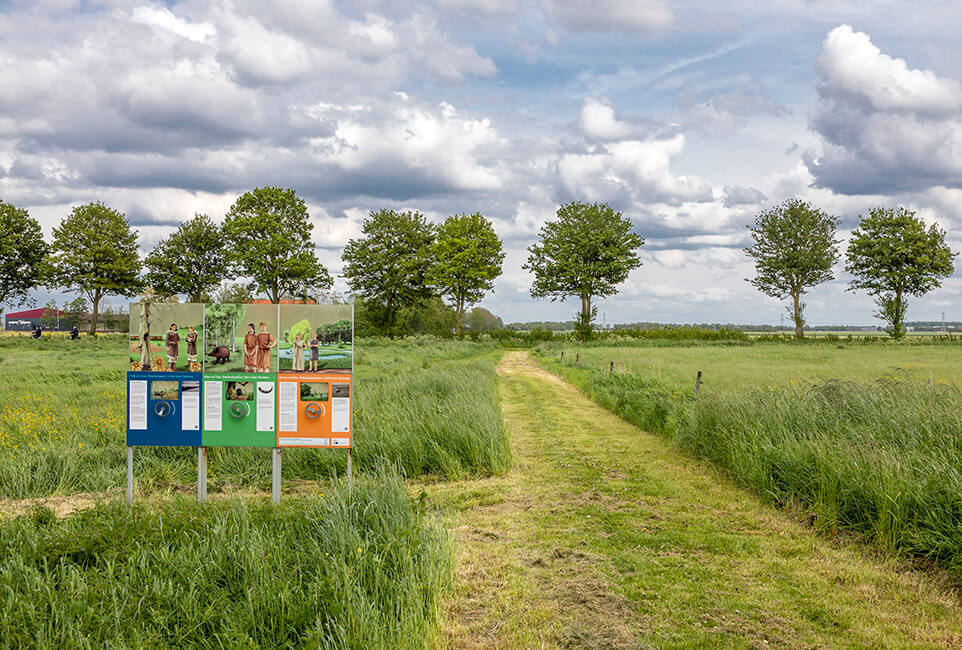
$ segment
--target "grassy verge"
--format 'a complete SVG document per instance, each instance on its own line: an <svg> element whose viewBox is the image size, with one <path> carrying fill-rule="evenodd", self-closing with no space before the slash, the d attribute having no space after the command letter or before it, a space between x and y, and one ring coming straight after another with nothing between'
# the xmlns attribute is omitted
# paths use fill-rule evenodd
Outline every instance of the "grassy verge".
<svg viewBox="0 0 962 650"><path fill-rule="evenodd" d="M962 394L954 384L886 379L869 382L826 380L727 390L706 391L696 399L692 390L669 377L658 378L650 373L609 372L570 365L542 354L540 364L575 383L599 404L640 427L666 436L679 446L719 466L769 500L778 504L795 503L806 509L815 525L829 531L853 531L882 547L932 561L948 571L956 583L962 585Z"/></svg>
<svg viewBox="0 0 962 650"><path fill-rule="evenodd" d="M102 490L125 484L125 336L111 335L74 341L61 337L45 337L37 341L24 337L0 337L0 498L16 499ZM503 472L510 461L495 394L496 345L420 338L397 342L359 340L356 347L355 466L362 472L386 461L401 467L408 476L430 474L457 477ZM135 455L139 491L163 491L196 481L196 456L191 448L141 448ZM211 491L248 486L266 488L270 482L269 449L214 449L208 454ZM329 450L291 450L285 454L284 480L325 478L343 472L346 455Z"/></svg>
<svg viewBox="0 0 962 650"><path fill-rule="evenodd" d="M592 403L573 386L538 368L522 353L508 353L500 366L502 406L516 461L505 476L424 486L430 501L438 503L457 542L457 580L444 599L446 621L440 646L455 648L578 648L955 647L962 643L962 610L956 597L925 573L908 570L893 558L866 553L863 545L819 537L808 527L766 505L717 470Z"/></svg>
<svg viewBox="0 0 962 650"><path fill-rule="evenodd" d="M358 481L351 494L342 482L316 498L287 501L279 508L262 502L199 506L184 500L167 501L159 507L103 505L62 520L45 509L0 523L0 645L7 647L91 648L114 647L285 647L420 648L437 633L440 593L450 579L452 548L446 533L412 501L397 476L381 475Z"/></svg>

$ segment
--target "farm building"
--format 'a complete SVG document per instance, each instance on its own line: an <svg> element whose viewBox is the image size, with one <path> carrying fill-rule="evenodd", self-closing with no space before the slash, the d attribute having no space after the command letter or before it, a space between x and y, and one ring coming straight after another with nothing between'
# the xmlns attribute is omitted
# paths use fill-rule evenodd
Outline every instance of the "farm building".
<svg viewBox="0 0 962 650"><path fill-rule="evenodd" d="M64 312L56 309L52 322L45 322L44 316L45 308L36 308L14 312L4 313L5 329L9 331L31 331L39 324L44 330L67 331L71 330L71 323Z"/></svg>

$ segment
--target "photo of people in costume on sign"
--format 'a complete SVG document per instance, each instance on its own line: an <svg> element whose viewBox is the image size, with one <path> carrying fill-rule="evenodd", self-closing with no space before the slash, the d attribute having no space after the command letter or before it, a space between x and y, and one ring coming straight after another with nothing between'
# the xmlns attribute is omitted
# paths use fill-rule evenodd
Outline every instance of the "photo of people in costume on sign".
<svg viewBox="0 0 962 650"><path fill-rule="evenodd" d="M277 304L264 304L209 303L205 305L205 322L206 340L204 373L246 372L251 373L271 373L277 371L278 330L277 315Z"/></svg>
<svg viewBox="0 0 962 650"><path fill-rule="evenodd" d="M335 305L281 304L279 308L280 314L280 334L278 350L280 372L301 372L350 371L353 366L353 304Z"/></svg>
<svg viewBox="0 0 962 650"><path fill-rule="evenodd" d="M129 353L130 371L187 371L200 372L202 366L199 354L203 339L204 306L199 303L179 303L138 302L130 304L129 335Z"/></svg>

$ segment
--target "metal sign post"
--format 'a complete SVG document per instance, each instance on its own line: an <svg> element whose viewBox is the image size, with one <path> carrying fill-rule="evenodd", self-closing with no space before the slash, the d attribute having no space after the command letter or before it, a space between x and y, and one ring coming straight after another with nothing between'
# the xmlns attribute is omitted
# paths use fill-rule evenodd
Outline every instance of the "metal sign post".
<svg viewBox="0 0 962 650"><path fill-rule="evenodd" d="M198 503L205 503L207 498L207 449L204 447L198 447Z"/></svg>
<svg viewBox="0 0 962 650"><path fill-rule="evenodd" d="M281 457L281 449L276 447L272 451L272 499L274 504L279 504L281 497L281 472L282 468Z"/></svg>
<svg viewBox="0 0 962 650"><path fill-rule="evenodd" d="M134 480L133 477L133 447L128 445L127 450L127 504L132 505L133 495Z"/></svg>

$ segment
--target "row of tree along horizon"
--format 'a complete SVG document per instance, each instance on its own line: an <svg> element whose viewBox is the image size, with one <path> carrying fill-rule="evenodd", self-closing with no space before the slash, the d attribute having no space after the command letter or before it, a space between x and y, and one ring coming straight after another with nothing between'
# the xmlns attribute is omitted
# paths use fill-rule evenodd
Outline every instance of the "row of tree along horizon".
<svg viewBox="0 0 962 650"><path fill-rule="evenodd" d="M140 260L137 232L122 213L98 201L77 206L53 231L53 243L44 242L38 222L24 210L0 200L0 306L26 301L30 291L42 286L76 292L91 305L89 332L97 329L102 298L111 295L161 301L183 298L192 302L248 302L260 294L275 303L283 299L328 301L340 299L331 292L333 281L326 267L318 260L307 206L292 188L264 187L245 192L233 203L220 226L207 215L195 214ZM343 273L355 303L358 334L395 334L437 329L462 334L467 314L476 316L473 329L498 329L489 311L470 308L487 295L502 272L503 246L490 221L479 213L453 215L434 225L419 211L373 210L362 224L362 236L348 241L343 253ZM614 296L631 271L643 265L637 253L644 242L628 218L605 203L565 203L541 229L523 268L533 273L531 297L581 301L573 326L582 341L591 337L597 314L595 299ZM922 296L952 273L954 254L945 243L945 232L935 225L928 226L910 210L878 207L862 218L847 247L845 269L853 276L849 290L864 290L876 299L878 316L895 339L904 335L908 296ZM841 257L837 228L839 219L796 197L760 213L749 228L753 243L743 251L755 262L756 276L747 280L767 295L788 300L796 337L804 336L804 293L835 276L832 269ZM249 279L246 283L230 282L231 277Z"/></svg>
<svg viewBox="0 0 962 650"><path fill-rule="evenodd" d="M473 334L501 332L525 333L535 331L565 333L574 332L578 321L532 321L503 323L502 318L482 307L475 307L465 313L463 328L466 333ZM642 321L627 323L610 323L600 329L615 334L620 332L683 329L693 329L711 332L726 330L753 333L787 333L793 331L793 326L767 323L671 323ZM47 330L90 327L91 315L85 299L80 297L59 307L54 300L48 301L39 320L43 328ZM447 307L447 312L440 312L441 318L434 321L423 318L416 325L403 327L404 333L446 336L453 334L453 310ZM98 330L105 332L126 332L129 327L129 314L124 310L118 310L107 304L100 312ZM906 331L949 334L962 332L962 321L905 321ZM857 334L885 332L885 326L871 325L832 324L828 325L806 325L806 331L818 333L834 333ZM230 300L220 301L215 293L214 302L229 302L235 300L236 294Z"/></svg>

